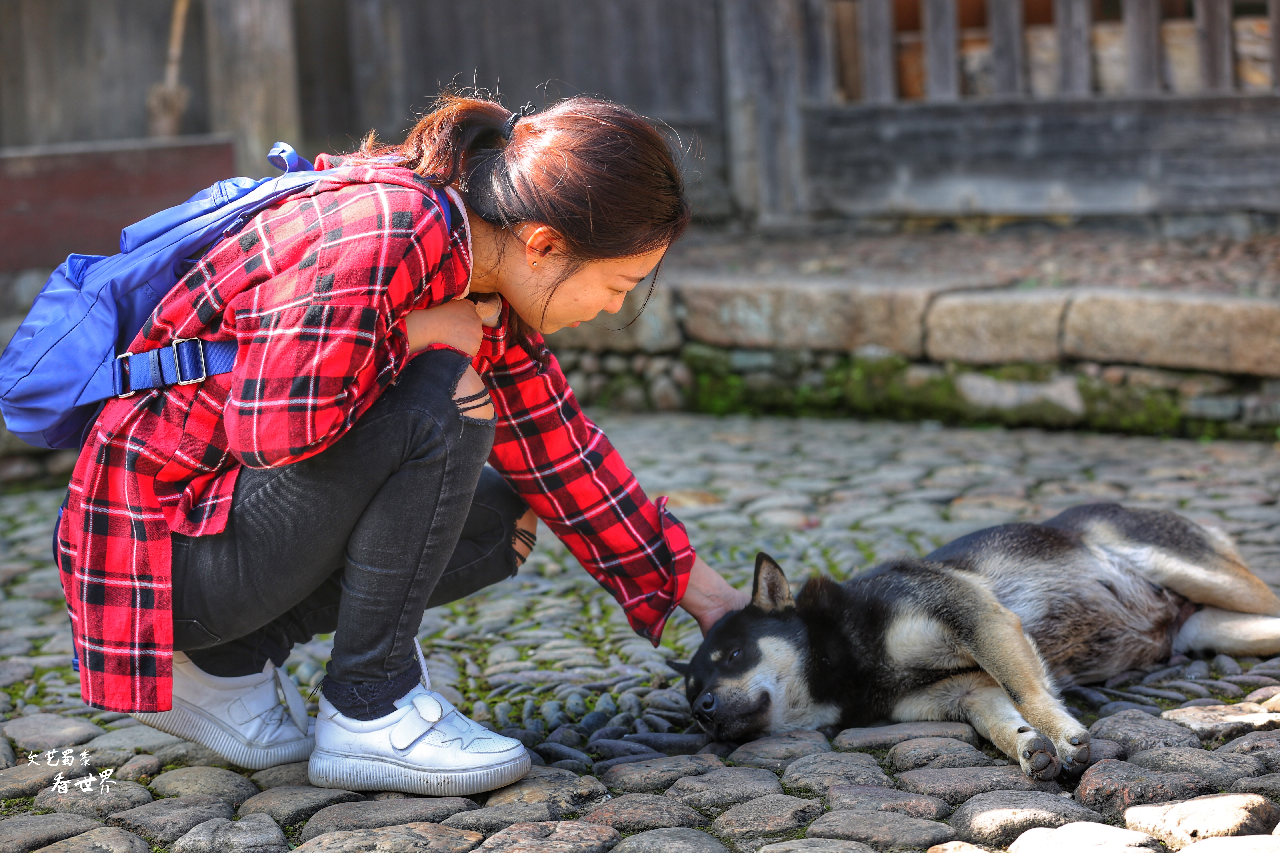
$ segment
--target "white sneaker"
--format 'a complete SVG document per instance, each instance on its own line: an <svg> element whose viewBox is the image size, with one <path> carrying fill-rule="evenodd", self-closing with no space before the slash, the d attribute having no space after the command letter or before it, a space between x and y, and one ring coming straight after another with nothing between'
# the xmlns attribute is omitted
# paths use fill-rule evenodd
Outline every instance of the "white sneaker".
<svg viewBox="0 0 1280 853"><path fill-rule="evenodd" d="M349 790L395 791L433 796L464 796L491 790L514 783L527 774L532 763L522 743L489 731L461 714L441 695L429 690L425 661L419 646L418 657L424 680L395 703L396 711L372 721L357 721L340 713L321 695L315 733L316 747L309 760L309 780L312 785Z"/></svg>
<svg viewBox="0 0 1280 853"><path fill-rule="evenodd" d="M261 674L236 677L215 677L201 670L181 651L173 653L173 707L171 711L130 714L137 720L159 730L203 745L234 764L248 769L259 770L279 764L304 761L312 751L315 741L304 701L297 688L284 672L269 661Z"/></svg>

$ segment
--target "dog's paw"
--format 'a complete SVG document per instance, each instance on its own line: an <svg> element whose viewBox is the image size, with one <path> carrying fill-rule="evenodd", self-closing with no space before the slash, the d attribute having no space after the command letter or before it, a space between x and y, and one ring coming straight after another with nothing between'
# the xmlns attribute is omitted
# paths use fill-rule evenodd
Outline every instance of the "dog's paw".
<svg viewBox="0 0 1280 853"><path fill-rule="evenodd" d="M1039 781L1048 781L1054 779L1060 772L1061 764L1055 747L1051 740L1032 729L1028 728L1019 732L1017 744L1019 761L1024 774Z"/></svg>
<svg viewBox="0 0 1280 853"><path fill-rule="evenodd" d="M1064 736L1057 745L1057 750L1062 766L1062 772L1073 777L1081 775L1091 762L1091 753L1090 736L1087 730L1083 730Z"/></svg>

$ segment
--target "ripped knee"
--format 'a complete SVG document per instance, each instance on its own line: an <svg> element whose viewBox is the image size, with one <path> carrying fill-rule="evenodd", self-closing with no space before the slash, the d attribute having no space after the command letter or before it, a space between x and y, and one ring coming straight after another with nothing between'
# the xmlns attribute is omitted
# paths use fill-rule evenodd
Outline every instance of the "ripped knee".
<svg viewBox="0 0 1280 853"><path fill-rule="evenodd" d="M461 415L472 419L487 420L494 418L495 411L487 388L473 367L467 366L455 389L453 399Z"/></svg>
<svg viewBox="0 0 1280 853"><path fill-rule="evenodd" d="M533 510L529 508L516 522L516 527L511 544L516 554L517 567L522 565L536 544L537 538L536 534L538 519Z"/></svg>

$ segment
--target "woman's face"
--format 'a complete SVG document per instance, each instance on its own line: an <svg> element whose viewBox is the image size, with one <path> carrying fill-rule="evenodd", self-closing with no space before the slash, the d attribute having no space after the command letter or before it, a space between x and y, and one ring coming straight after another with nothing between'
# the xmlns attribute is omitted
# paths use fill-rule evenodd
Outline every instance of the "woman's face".
<svg viewBox="0 0 1280 853"><path fill-rule="evenodd" d="M553 255L525 268L527 275L516 274L508 276L499 290L521 318L542 333L547 334L594 319L601 311L614 314L621 310L626 295L654 270L666 251L665 247L639 256L586 262L557 285L564 270ZM554 292L548 301L546 292L554 287Z"/></svg>

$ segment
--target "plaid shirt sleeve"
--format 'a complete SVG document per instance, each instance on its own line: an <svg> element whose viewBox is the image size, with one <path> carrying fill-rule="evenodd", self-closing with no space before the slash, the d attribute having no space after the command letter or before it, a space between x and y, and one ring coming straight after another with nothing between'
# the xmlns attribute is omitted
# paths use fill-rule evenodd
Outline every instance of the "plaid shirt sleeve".
<svg viewBox="0 0 1280 853"><path fill-rule="evenodd" d="M664 497L652 503L609 440L582 412L553 354L542 369L523 346L511 342L488 371L497 417L497 430L490 460L593 577L613 595L623 607L634 630L657 645L664 626L684 594L695 555L683 525L666 510ZM527 346L542 347L542 340L536 336Z"/></svg>
<svg viewBox="0 0 1280 853"><path fill-rule="evenodd" d="M432 307L459 296L468 284L458 265L444 262L455 249L438 210L426 194L376 183L345 207L310 198L277 222L266 216L255 220L254 227L222 250L233 257L212 260L215 267L226 260L261 277L263 286L248 287L233 308L238 351L224 417L230 453L249 468L288 465L321 452L339 438L398 375L409 356L403 321L410 309Z"/></svg>

